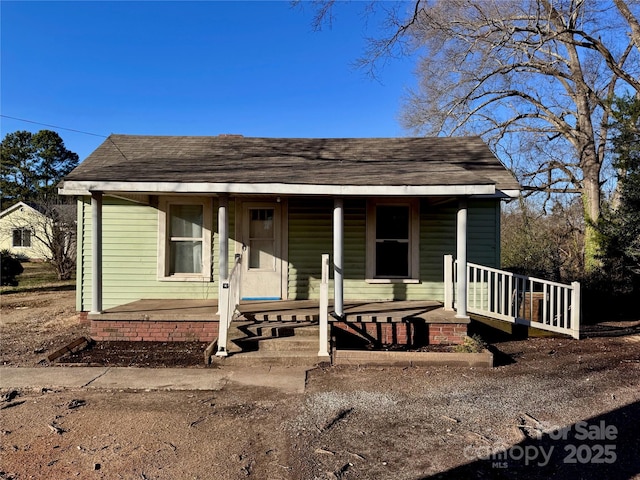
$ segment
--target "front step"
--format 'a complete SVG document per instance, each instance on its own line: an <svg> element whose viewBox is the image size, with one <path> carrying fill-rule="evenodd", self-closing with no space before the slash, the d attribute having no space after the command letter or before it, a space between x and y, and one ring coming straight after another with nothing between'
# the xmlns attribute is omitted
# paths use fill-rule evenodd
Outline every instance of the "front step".
<svg viewBox="0 0 640 480"><path fill-rule="evenodd" d="M311 330L311 335L317 335L317 325L310 322L256 322L246 327L246 330L252 333L256 336L263 337L287 337L297 335L308 335L309 330Z"/></svg>
<svg viewBox="0 0 640 480"><path fill-rule="evenodd" d="M230 365L247 365L294 366L298 365L311 366L330 361L329 357L318 357L319 325L309 322L264 322L234 321L229 330L229 348L230 356L222 359L216 359L215 363Z"/></svg>
<svg viewBox="0 0 640 480"><path fill-rule="evenodd" d="M319 357L316 350L314 355L306 354L302 354L299 352L276 352L251 351L229 356L224 358L214 357L211 359L213 364L229 366L283 366L287 367L298 366L315 366L321 363L330 362L330 357Z"/></svg>
<svg viewBox="0 0 640 480"><path fill-rule="evenodd" d="M296 336L268 338L264 338L259 343L259 350L263 351L278 352L286 352L290 351L311 353L318 350L318 342L317 338L307 337L300 337Z"/></svg>

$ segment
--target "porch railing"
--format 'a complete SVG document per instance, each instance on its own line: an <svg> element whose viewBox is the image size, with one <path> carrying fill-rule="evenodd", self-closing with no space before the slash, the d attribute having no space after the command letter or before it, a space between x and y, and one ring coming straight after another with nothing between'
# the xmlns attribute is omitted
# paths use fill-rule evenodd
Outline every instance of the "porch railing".
<svg viewBox="0 0 640 480"><path fill-rule="evenodd" d="M318 357L329 357L328 338L328 320L329 298L329 254L322 254L320 293L319 308L320 312L319 319L319 346Z"/></svg>
<svg viewBox="0 0 640 480"><path fill-rule="evenodd" d="M228 331L234 316L240 304L241 293L242 267L242 254L236 254L235 257L234 265L227 279L222 281L218 306L219 312L219 324L217 356L227 356Z"/></svg>
<svg viewBox="0 0 640 480"><path fill-rule="evenodd" d="M575 338L580 337L580 282L573 282L569 285L537 278L517 274L468 262L467 267L467 312L472 313L545 330L569 335ZM445 258L445 277L450 279L445 289L445 307L455 301L456 263L448 254Z"/></svg>

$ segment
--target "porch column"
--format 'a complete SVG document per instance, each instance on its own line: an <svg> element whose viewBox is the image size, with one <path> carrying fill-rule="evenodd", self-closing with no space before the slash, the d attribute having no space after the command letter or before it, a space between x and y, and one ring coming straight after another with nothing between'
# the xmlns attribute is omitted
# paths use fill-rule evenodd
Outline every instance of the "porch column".
<svg viewBox="0 0 640 480"><path fill-rule="evenodd" d="M468 318L467 311L467 198L461 198L458 203L457 220L457 311L456 318Z"/></svg>
<svg viewBox="0 0 640 480"><path fill-rule="evenodd" d="M228 297L229 293L228 286L228 247L229 243L228 226L228 204L229 200L228 195L221 195L218 200L218 234L219 250L218 254L219 260L218 287L219 292L218 299L218 312L219 316L217 356L227 356L228 311Z"/></svg>
<svg viewBox="0 0 640 480"><path fill-rule="evenodd" d="M103 196L102 192L92 192L91 197L92 229L92 299L91 314L98 314L102 313L103 304L102 299L102 214L102 204Z"/></svg>
<svg viewBox="0 0 640 480"><path fill-rule="evenodd" d="M343 257L344 229L343 220L343 198L334 198L333 223L333 247L334 279L334 310L336 315L340 317L344 316L343 289L343 264L344 266Z"/></svg>
<svg viewBox="0 0 640 480"><path fill-rule="evenodd" d="M229 246L228 238L229 240L228 229L229 224L228 221L228 206L229 200L228 195L223 195L219 197L218 216L219 251L219 280L226 280L228 277L228 269ZM219 285L221 289L221 281Z"/></svg>

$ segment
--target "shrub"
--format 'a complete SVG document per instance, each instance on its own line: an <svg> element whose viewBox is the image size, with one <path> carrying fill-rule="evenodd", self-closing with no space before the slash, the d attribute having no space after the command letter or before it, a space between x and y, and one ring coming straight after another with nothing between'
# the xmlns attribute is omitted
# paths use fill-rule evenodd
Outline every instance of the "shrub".
<svg viewBox="0 0 640 480"><path fill-rule="evenodd" d="M0 254L1 286L18 286L18 281L16 277L21 274L24 270L19 260L7 250L2 250Z"/></svg>
<svg viewBox="0 0 640 480"><path fill-rule="evenodd" d="M458 353L482 353L487 347L487 343L477 334L470 337L469 336L465 337L463 343L454 347L454 351Z"/></svg>

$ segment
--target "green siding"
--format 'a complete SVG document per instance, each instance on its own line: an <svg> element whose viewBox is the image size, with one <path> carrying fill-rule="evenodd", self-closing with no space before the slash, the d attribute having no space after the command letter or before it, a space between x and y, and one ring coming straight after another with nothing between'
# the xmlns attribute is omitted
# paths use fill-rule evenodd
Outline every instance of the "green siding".
<svg viewBox="0 0 640 480"><path fill-rule="evenodd" d="M499 268L500 264L499 238L500 232L500 205L499 201L489 200L474 201L469 203L468 222L468 261L470 262L492 267Z"/></svg>
<svg viewBox="0 0 640 480"><path fill-rule="evenodd" d="M332 200L320 199L315 200L307 199L290 199L288 207L289 214L288 219L289 237L288 242L288 299L296 299L319 298L319 293L321 254L332 252L332 212L333 204Z"/></svg>
<svg viewBox="0 0 640 480"><path fill-rule="evenodd" d="M103 308L108 308L144 298L165 298L204 299L217 297L217 282L187 282L161 281L157 280L158 230L158 210L151 206L138 204L105 196L103 204ZM83 215L81 227L82 247L78 254L81 265L81 310L88 311L91 306L91 213L90 198L82 199ZM213 266L217 264L215 253L212 258ZM215 232L217 222L214 214L213 223Z"/></svg>
<svg viewBox="0 0 640 480"><path fill-rule="evenodd" d="M456 215L457 209L455 201L432 205L429 201L422 201L420 207L420 284L373 284L365 282L366 251L366 200L346 200L345 205L344 228L345 235L344 246L345 270L344 289L345 299L376 300L405 299L410 300L428 299L443 300L443 255L456 253ZM326 253L332 254L332 218L333 204L331 200L292 199L289 203L289 266L288 293L290 299L318 298L319 292L321 254ZM497 265L498 254L496 240L499 235L499 202L492 200L473 201L469 202L468 223L468 256L470 261L491 266Z"/></svg>
<svg viewBox="0 0 640 480"><path fill-rule="evenodd" d="M105 197L103 208L103 307L108 308L144 298L217 298L218 282L192 282L158 281L157 276L157 263L158 209L151 206ZM443 255L456 254L456 200L438 203L427 200L420 201L420 284L370 284L365 281L366 251L366 199L346 199L344 220L345 276L344 290L346 299L373 300L404 299L411 300L426 299L443 300ZM321 254L332 254L332 227L333 201L329 199L305 199L291 198L288 202L288 253L287 290L289 299L319 298ZM499 266L499 200L470 200L468 219L468 261L490 266ZM79 200L78 307L83 311L91 310L91 212L89 197ZM217 203L212 208L212 279L217 279L219 263L217 256L219 237L217 233ZM229 201L230 232L229 265L233 266L235 229L235 201Z"/></svg>

